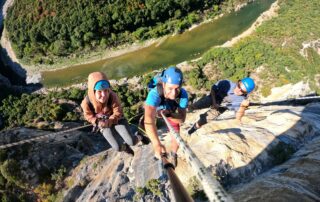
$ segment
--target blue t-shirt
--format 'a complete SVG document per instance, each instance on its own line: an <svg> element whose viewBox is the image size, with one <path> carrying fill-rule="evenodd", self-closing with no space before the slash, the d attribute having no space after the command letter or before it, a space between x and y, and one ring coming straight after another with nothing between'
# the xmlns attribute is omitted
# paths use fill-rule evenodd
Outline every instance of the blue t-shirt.
<svg viewBox="0 0 320 202"><path fill-rule="evenodd" d="M237 83L227 80L221 80L212 86L212 89L215 91L216 99L217 104L226 106L229 110L235 110L235 111L239 110L241 103L241 102L247 98L246 95L237 95L234 93L234 89L237 87Z"/></svg>
<svg viewBox="0 0 320 202"><path fill-rule="evenodd" d="M157 88L153 88L148 94L146 101L146 105L153 106L157 108L157 110L167 109L168 110L175 111L177 108L178 107L182 109L183 109L187 108L188 104L188 95L187 91L183 88L180 89L180 98L176 98L179 99L179 103L175 100L168 100L170 99L161 100L161 96L159 94L157 90Z"/></svg>

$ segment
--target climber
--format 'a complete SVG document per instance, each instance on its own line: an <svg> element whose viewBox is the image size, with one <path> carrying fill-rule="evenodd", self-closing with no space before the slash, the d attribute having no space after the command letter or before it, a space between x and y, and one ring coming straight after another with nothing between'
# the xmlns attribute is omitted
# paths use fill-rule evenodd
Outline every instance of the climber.
<svg viewBox="0 0 320 202"><path fill-rule="evenodd" d="M89 122L98 127L105 138L114 150L119 151L124 151L134 156L134 151L129 147L132 146L140 140L145 144L147 144L151 141L148 138L140 134L132 137L128 124L126 120L123 116L122 108L118 97L114 91L112 91L110 84L105 74L101 72L94 72L88 75L88 94L83 100L81 104L83 111L85 119ZM119 134L124 141L120 146L116 140L115 135Z"/></svg>
<svg viewBox="0 0 320 202"><path fill-rule="evenodd" d="M160 141L157 133L156 120L157 117L161 117L160 112L161 110L168 119L168 120L178 134L180 130L180 124L184 122L186 117L186 110L188 102L188 95L186 90L181 87L183 80L183 75L180 69L172 66L162 72L159 78L153 88L151 88L148 94L146 99L144 108L145 110L143 122L146 133L150 138L155 152L156 157L160 158L161 154L166 152L164 145L162 145ZM177 164L177 152L179 145L172 135L171 138L171 149L170 158L172 163L176 168Z"/></svg>
<svg viewBox="0 0 320 202"><path fill-rule="evenodd" d="M235 83L231 81L227 80L221 80L212 86L210 94L202 98L198 101L192 104L188 107L188 111L192 111L197 109L201 109L211 107L211 109L205 113L201 115L199 120L188 130L188 134L190 135L210 120L214 120L221 114L227 110L234 110L236 113L236 119L240 124L242 118L244 115L245 111L249 105L249 101L247 99L248 94L252 92L255 87L255 81L251 78L247 77Z"/></svg>

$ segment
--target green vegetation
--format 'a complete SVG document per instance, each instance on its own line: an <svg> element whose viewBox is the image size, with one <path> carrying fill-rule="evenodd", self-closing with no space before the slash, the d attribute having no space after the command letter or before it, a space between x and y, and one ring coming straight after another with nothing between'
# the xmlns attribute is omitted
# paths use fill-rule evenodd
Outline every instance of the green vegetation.
<svg viewBox="0 0 320 202"><path fill-rule="evenodd" d="M4 128L11 128L19 126L36 127L40 127L38 123L47 122L45 127L49 128L52 126L51 122L60 121L78 121L82 120L82 113L76 110L86 94L87 91L76 88L71 88L62 90L49 92L47 95L43 94L23 94L19 96L14 96L10 95L2 100L2 105L0 105L0 115L4 121ZM133 90L125 84L121 86L113 86L113 90L116 92L120 99L122 104L125 117L129 119L137 115L142 113L142 106L147 94L146 88L143 89Z"/></svg>
<svg viewBox="0 0 320 202"><path fill-rule="evenodd" d="M56 192L52 184L44 183L42 183L34 189L34 193L36 194L39 201L46 202L52 202L63 201L63 193L61 192Z"/></svg>
<svg viewBox="0 0 320 202"><path fill-rule="evenodd" d="M120 99L123 107L124 114L127 119L129 119L137 115L142 113L142 103L145 99L147 95L147 90L145 89L128 90L130 89L127 85L123 85L121 86L114 86L113 89L116 92Z"/></svg>
<svg viewBox="0 0 320 202"><path fill-rule="evenodd" d="M180 32L189 27L200 20L204 10L210 16L218 14L219 8L220 0L165 0L161 1L149 0L129 0L91 1L87 0L83 1L54 1L56 0L43 1L23 0L25 1L14 2L13 6L9 8L7 17L5 23L14 50L18 58L23 59L24 62L32 64L53 64L56 58L68 56L76 57L81 54L90 52L94 50L101 50L107 47L115 47L125 43L131 43L137 40L142 40L159 37L174 32Z"/></svg>
<svg viewBox="0 0 320 202"><path fill-rule="evenodd" d="M190 178L188 182L187 189L188 193L192 196L191 197L197 201L208 201L208 199L204 191L202 186L199 181L195 176L194 176Z"/></svg>
<svg viewBox="0 0 320 202"><path fill-rule="evenodd" d="M133 198L133 201L138 201L142 198L143 198L146 193L146 189L143 187L137 187L135 190L135 194Z"/></svg>
<svg viewBox="0 0 320 202"><path fill-rule="evenodd" d="M13 159L8 159L2 164L1 164L0 168L1 174L5 180L16 186L17 186L21 188L26 188L22 175L21 175L19 162Z"/></svg>
<svg viewBox="0 0 320 202"><path fill-rule="evenodd" d="M36 126L37 122L44 121L50 122L53 121L75 121L80 119L81 114L73 110L76 106L66 103L59 104L58 99L66 99L75 101L80 103L83 97L85 92L78 89L73 89L56 92L52 92L47 95L33 94L23 94L20 96L9 96L2 101L2 105L0 106L1 116L4 121L4 126L7 128L11 128L17 126Z"/></svg>
<svg viewBox="0 0 320 202"><path fill-rule="evenodd" d="M184 73L184 76L187 84L192 86L192 87L196 89L200 89L204 87L208 87L210 90L210 86L211 84L212 83L208 82L208 79L204 74L202 70L202 68L196 67L191 70Z"/></svg>
<svg viewBox="0 0 320 202"><path fill-rule="evenodd" d="M161 185L160 181L156 179L152 179L148 181L145 187L137 187L135 190L134 201L138 201L146 195L151 194L154 196L160 197L162 196Z"/></svg>
<svg viewBox="0 0 320 202"><path fill-rule="evenodd" d="M63 183L64 176L66 173L66 168L62 165L58 170L51 174L51 180L54 180L55 182L55 187L57 188L62 187Z"/></svg>
<svg viewBox="0 0 320 202"><path fill-rule="evenodd" d="M271 87L297 82L301 80L308 81L313 89L320 93L319 85L317 88L315 79L315 75L320 73L320 57L312 47L307 49L307 57L303 57L299 52L302 48L302 43L307 42L314 41L320 38L320 24L316 22L320 21L319 8L320 2L316 0L305 1L301 0L295 0L291 1L285 0L280 0L280 6L279 15L266 22L260 26L255 34L241 41L231 48L214 48L204 54L202 58L194 64L203 69L207 64L211 64L213 69L217 72L221 72L217 79L230 79L235 81L249 75L259 67L263 67L259 75L263 85L258 86L263 95L269 95ZM201 87L196 80L190 83L197 88ZM199 73L197 79L210 80Z"/></svg>

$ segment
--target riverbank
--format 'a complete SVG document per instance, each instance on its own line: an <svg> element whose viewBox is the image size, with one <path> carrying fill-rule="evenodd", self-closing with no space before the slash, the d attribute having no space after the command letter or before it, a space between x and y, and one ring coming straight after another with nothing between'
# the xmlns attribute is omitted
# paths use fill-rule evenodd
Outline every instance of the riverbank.
<svg viewBox="0 0 320 202"><path fill-rule="evenodd" d="M63 70L61 71L57 71L60 74L66 75L67 74L73 74L67 73L67 68L63 68L61 67L77 66L80 64L87 64L91 65L93 60L94 62L95 60L99 62L98 64L93 64L97 66L94 68L89 67L91 68L89 69L100 69L100 71L104 70L106 68L106 64L111 64L111 67L118 69L117 66L118 62L123 61L124 60L117 59L120 58L115 56L124 55L126 61L122 62L124 66L126 70L123 69L123 71L128 71L126 68L131 67L137 65L135 61L140 61L140 59L142 59L141 61L144 61L143 57L147 57L150 58L150 47L152 47L156 45L151 45L157 43L158 43L156 46L163 46L160 44L165 44L166 48L167 47L167 43L171 42L171 37L168 35L167 37L163 37L158 39L151 40L149 44L147 43L143 43L145 44L140 43L134 44L137 46L126 45L120 46L122 47L117 47L117 50L109 50L105 51L105 55L106 61L100 61L104 59L100 52L100 54L92 53L93 57L88 56L85 58L80 58L82 61L77 60L76 62L72 57L69 61L75 64L76 65L67 65L63 66L58 64L58 68L53 68L56 70ZM149 47L144 50L143 49L145 55L141 56L139 60L133 59L132 60L132 56L127 56L127 53L129 53L132 55L136 53L130 53L143 48L149 46ZM173 47L181 47L176 49L179 51L182 48L190 50L194 50L192 45L190 46L189 44L181 43L185 45L181 46L177 43L176 46L172 47L166 49L165 51L169 51L168 53L173 50L175 50L175 48ZM24 67L28 72L28 76L34 75L35 73L36 72L36 74L40 75L39 71L44 71L40 66L35 69L36 71L31 71L31 69L25 66ZM188 60L189 61L188 59L184 59L177 62L173 62L162 60L160 64L165 65L181 63L180 61ZM191 37L195 35L191 34L190 35L188 31L186 36L184 36L185 34L178 36L178 40L175 41L180 41L181 38L182 37L188 40L188 37ZM197 57L193 57L192 60L195 58L200 56L200 53L195 50L194 52L186 53L186 55L190 54ZM150 67L159 66L159 64L149 63L148 64L144 63L143 66L146 67ZM193 29L202 25L209 22L208 21L208 20L203 21L203 22L191 27L190 29ZM81 76L80 74L79 74L71 76L71 80L74 80L74 78L78 78L83 75L87 73L82 72ZM163 52L159 51L157 52L152 52L152 56L157 56L163 55ZM261 13L255 17L248 25L255 24L255 19L257 19L261 14ZM214 20L222 17L224 15L220 15L209 21L214 21ZM174 55L174 53L172 53L171 57L180 57L182 53L178 55ZM127 76L133 76L132 71L130 68L129 72L132 72ZM245 29L242 30L242 31L233 36L236 36L243 32ZM224 43L226 40L225 40L221 42L216 45ZM219 40L219 35L214 37L214 39L218 38ZM56 71L52 71L51 75L56 73ZM125 76L126 75L119 75L118 78ZM51 71L53 67L49 66L51 73ZM206 42L202 40L203 41L199 44L202 44ZM40 81L39 75L38 77L35 77ZM204 35L200 38L205 39ZM207 40L213 40L211 39L213 38L209 39L209 36ZM231 38L233 37L231 36L231 37L227 39L227 40ZM208 46L209 49L212 46ZM130 61L128 58L131 57ZM112 71L117 71L113 69ZM220 26L224 24L222 22L222 24ZM200 30L202 29L204 28L200 28ZM114 74L110 72L110 74ZM108 59L111 58L111 60ZM167 62L168 64L165 63Z"/></svg>
<svg viewBox="0 0 320 202"><path fill-rule="evenodd" d="M23 66L26 71L28 75L36 73L40 71L49 71L47 70L53 71L69 67L73 65L78 65L92 63L100 60L107 59L115 57L147 47L156 43L160 43L164 41L167 36L155 39L151 39L146 41L138 42L131 44L126 44L113 48L98 52L92 52L83 56L76 58L72 56L65 58L61 58L62 63L57 63L53 65L28 65L20 63L15 54L11 46L10 40L5 36L7 35L2 33L1 42L2 48L6 49L7 52L12 61L16 62ZM5 28L3 33L6 33Z"/></svg>
<svg viewBox="0 0 320 202"><path fill-rule="evenodd" d="M84 53L83 55L77 56L74 54L69 56L65 58L61 58L61 60L56 63L52 65L27 65L20 62L22 61L17 60L14 52L11 47L10 40L4 35L1 40L3 45L3 48L7 50L7 53L10 58L12 58L13 62L19 63L26 70L28 75L38 73L41 71L54 71L60 69L66 68L71 66L92 63L97 61L111 58L115 57L141 49L147 47L156 43L158 43L157 45L164 41L169 35L159 38L155 39L151 39L143 42L138 42L131 44L125 44L121 46L114 48L103 50L94 51L89 53ZM203 24L219 18L223 16L223 14L221 14L210 20L205 20L198 24L192 25L190 29L191 30ZM5 17L7 8L12 5L14 1L10 0L11 1L6 1L3 7L3 14ZM248 3L243 3L245 4L236 5L234 10L238 10Z"/></svg>
<svg viewBox="0 0 320 202"><path fill-rule="evenodd" d="M278 4L278 0L271 5L270 9L262 13L258 18L252 25L252 26L241 34L224 43L223 45L216 47L231 47L235 44L237 43L244 38L248 37L250 35L255 32L255 31L262 23L271 19L272 18L277 16L278 15L278 11L280 8Z"/></svg>

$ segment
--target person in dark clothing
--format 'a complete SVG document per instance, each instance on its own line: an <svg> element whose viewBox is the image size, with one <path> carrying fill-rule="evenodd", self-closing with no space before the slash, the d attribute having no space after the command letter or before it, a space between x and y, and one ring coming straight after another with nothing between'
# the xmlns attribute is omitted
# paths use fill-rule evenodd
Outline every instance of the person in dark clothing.
<svg viewBox="0 0 320 202"><path fill-rule="evenodd" d="M210 94L205 97L201 99L197 102L189 106L189 111L211 107L211 109L205 113L201 115L199 120L187 131L190 136L193 133L203 125L207 123L208 121L216 119L218 116L227 110L231 110L236 111L236 118L241 124L241 120L244 115L246 109L249 105L249 101L247 99L248 94L252 92L255 87L255 83L253 79L247 77L235 83L231 81L227 80L221 80L212 86Z"/></svg>

